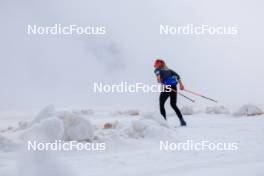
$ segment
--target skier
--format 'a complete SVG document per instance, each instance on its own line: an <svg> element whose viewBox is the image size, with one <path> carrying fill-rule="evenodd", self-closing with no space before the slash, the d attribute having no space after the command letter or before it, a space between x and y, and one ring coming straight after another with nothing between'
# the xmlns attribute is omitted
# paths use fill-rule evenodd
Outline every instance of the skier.
<svg viewBox="0 0 264 176"><path fill-rule="evenodd" d="M156 73L158 83L165 85L170 85L171 87L174 91L170 90L171 91L164 91L160 93L159 102L160 108L160 112L161 114L164 118L166 121L166 113L164 105L169 96L170 98L170 104L171 106L174 110L178 117L180 121L181 126L186 126L186 124L185 120L184 120L181 112L177 106L176 104L177 102L177 83L179 83L180 89L183 90L184 90L184 86L181 80L179 75L175 72L167 67L164 61L165 60L157 59L154 64L155 70L155 75Z"/></svg>

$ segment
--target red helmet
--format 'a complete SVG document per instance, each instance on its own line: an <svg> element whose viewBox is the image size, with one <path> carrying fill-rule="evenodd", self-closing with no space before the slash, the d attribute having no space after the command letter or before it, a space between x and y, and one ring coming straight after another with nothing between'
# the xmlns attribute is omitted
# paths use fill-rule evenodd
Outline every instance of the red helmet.
<svg viewBox="0 0 264 176"><path fill-rule="evenodd" d="M154 63L154 67L157 68L162 68L164 64L163 65L164 61L160 59L157 59Z"/></svg>

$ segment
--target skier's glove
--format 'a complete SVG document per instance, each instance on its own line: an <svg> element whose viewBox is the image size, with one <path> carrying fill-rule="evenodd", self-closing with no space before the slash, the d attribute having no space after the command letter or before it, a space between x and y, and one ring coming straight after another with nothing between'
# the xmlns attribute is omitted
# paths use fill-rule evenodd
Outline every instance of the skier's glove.
<svg viewBox="0 0 264 176"><path fill-rule="evenodd" d="M180 80L180 90L184 90L185 88L182 82Z"/></svg>

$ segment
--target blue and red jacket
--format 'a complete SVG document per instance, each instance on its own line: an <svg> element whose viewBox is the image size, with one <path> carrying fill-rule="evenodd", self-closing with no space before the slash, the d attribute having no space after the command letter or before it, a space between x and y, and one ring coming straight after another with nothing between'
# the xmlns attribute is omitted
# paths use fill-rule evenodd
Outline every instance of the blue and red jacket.
<svg viewBox="0 0 264 176"><path fill-rule="evenodd" d="M179 73L178 75L175 71L174 71L168 68L157 68L156 70L155 68L154 74L155 72L156 76L160 76L162 83L166 85L176 86L178 82L180 79Z"/></svg>

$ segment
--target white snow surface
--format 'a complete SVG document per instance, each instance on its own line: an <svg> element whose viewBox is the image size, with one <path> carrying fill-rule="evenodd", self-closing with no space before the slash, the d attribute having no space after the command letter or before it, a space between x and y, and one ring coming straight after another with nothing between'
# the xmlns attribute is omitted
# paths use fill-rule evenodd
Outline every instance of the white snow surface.
<svg viewBox="0 0 264 176"><path fill-rule="evenodd" d="M3 136L0 136L0 152L9 152L14 150L18 148L18 144L17 144L13 141L12 140L7 138Z"/></svg>
<svg viewBox="0 0 264 176"><path fill-rule="evenodd" d="M193 115L194 114L194 110L192 106L183 106L181 109L182 114L185 115Z"/></svg>
<svg viewBox="0 0 264 176"><path fill-rule="evenodd" d="M127 114L111 115L112 110L108 112L102 111L92 110L93 113L82 113L85 111L59 111L50 107L43 109L39 115L35 117L29 113L27 118L21 119L18 111L8 120L0 114L0 118L1 126L12 127L17 130L3 130L0 134L0 176L30 176L37 175L44 176L48 175L55 176L65 175L84 176L90 175L95 176L113 175L118 176L128 175L135 176L135 175L170 176L178 175L185 176L231 176L235 175L244 176L259 176L263 175L264 155L263 151L264 145L264 114L247 118L234 117L232 114L202 113L197 113L192 115L184 116L188 124L188 127L179 127L179 121L176 115L168 117L167 121L163 120L160 114L156 112L140 112L139 116L132 116ZM26 140L32 140L34 139L40 141L50 141L59 139L64 140L77 140L83 142L91 142L95 144L99 142L106 142L106 151L64 151L38 152L26 151L22 146L26 145ZM160 151L160 141L167 141L173 143L183 143L189 140L196 142L207 141L212 143L221 142L237 143L239 148L237 151L198 151L194 150L188 151ZM107 129L103 128L105 123L115 124L115 128Z"/></svg>

